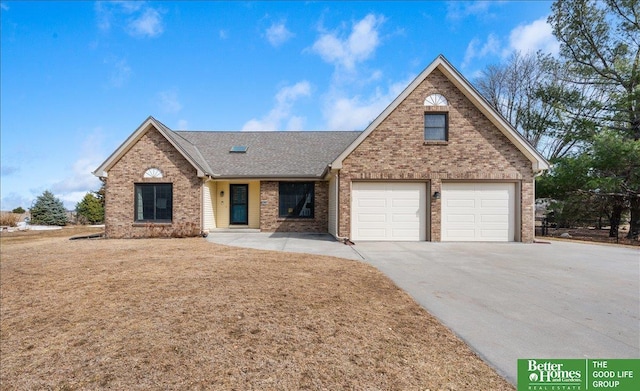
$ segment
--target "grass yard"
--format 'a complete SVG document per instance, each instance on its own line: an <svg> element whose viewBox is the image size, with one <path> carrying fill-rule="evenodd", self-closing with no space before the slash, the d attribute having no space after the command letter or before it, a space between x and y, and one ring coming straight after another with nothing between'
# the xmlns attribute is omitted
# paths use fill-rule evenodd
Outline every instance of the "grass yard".
<svg viewBox="0 0 640 391"><path fill-rule="evenodd" d="M61 230L5 234L0 237L0 389L5 390L73 390L77 389L158 390L337 390L511 390L515 388L479 359L468 347L376 269L358 262L328 257L243 249L211 244L204 239L86 240L69 241L67 237L92 230L65 229Z"/></svg>

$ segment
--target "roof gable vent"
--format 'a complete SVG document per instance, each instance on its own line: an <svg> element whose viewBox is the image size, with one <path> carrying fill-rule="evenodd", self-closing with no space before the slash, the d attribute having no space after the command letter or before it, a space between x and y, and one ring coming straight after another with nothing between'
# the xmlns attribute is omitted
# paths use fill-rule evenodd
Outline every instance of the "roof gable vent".
<svg viewBox="0 0 640 391"><path fill-rule="evenodd" d="M232 146L229 152L232 153L246 153L246 152L248 148L247 146L239 145L234 145L236 146Z"/></svg>

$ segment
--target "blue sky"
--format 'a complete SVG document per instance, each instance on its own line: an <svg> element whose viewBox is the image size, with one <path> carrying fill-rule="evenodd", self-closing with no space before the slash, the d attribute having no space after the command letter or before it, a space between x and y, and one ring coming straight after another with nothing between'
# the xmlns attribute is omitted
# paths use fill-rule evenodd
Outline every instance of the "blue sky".
<svg viewBox="0 0 640 391"><path fill-rule="evenodd" d="M559 48L546 21L552 3L544 1L398 2L177 2L1 1L0 209L29 208L36 197L50 189L70 210L89 191L99 189L100 181L91 174L150 114L174 130L362 130L430 63L441 53L471 81L489 64L502 62L515 50L523 52L540 50L555 54Z"/></svg>

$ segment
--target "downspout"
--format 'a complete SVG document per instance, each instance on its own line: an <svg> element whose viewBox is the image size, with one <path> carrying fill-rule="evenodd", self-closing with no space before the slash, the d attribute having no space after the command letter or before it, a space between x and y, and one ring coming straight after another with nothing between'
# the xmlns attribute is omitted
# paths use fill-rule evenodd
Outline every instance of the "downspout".
<svg viewBox="0 0 640 391"><path fill-rule="evenodd" d="M353 245L354 243L347 237L339 236L340 228L340 215L341 217L340 208L340 173L339 171L335 174L336 178L336 223L337 227L336 228L336 233L335 238L339 241L346 245Z"/></svg>
<svg viewBox="0 0 640 391"><path fill-rule="evenodd" d="M212 176L209 174L205 173L204 177L203 175L203 180L201 188L201 201L200 205L201 215L201 226L200 235L204 238L208 237L209 231L210 230L205 229L205 217L204 213L205 209L204 205L205 203L204 194L205 190L204 187L206 186L207 182L213 180Z"/></svg>
<svg viewBox="0 0 640 391"><path fill-rule="evenodd" d="M201 225L200 230L200 235L198 236L206 237L209 233L205 233L204 226L205 222L204 209L205 211L204 204L205 201L204 196L205 188L207 180L206 175L206 173L202 181L200 193L201 193L200 208L201 221L200 222Z"/></svg>

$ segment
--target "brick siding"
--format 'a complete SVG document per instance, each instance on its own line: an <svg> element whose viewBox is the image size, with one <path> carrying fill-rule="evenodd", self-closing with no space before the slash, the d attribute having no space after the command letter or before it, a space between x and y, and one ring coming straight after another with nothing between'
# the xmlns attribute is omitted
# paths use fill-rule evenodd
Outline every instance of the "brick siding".
<svg viewBox="0 0 640 391"><path fill-rule="evenodd" d="M534 206L533 173L531 163L440 71L436 69L344 160L340 174L340 211L339 236L349 237L351 233L350 209L352 180L397 180L430 182L432 192L441 191L441 181L505 181L514 182L520 191L521 218L515 231L520 231L522 242L531 242L534 237ZM449 117L449 132L448 143L424 143L424 114L428 111L447 112ZM432 199L430 207L431 241L441 241L441 201ZM424 107L425 97L435 93L442 94L450 103L446 108Z"/></svg>
<svg viewBox="0 0 640 391"><path fill-rule="evenodd" d="M143 135L130 149L108 172L105 195L106 207L105 214L106 236L112 238L161 237L192 236L197 235L201 229L201 181L197 176L196 169L153 127ZM172 222L164 224L138 223L134 222L134 188L136 183L173 183L173 205ZM145 171L153 167L159 168L163 174L163 178L143 178Z"/></svg>
<svg viewBox="0 0 640 391"><path fill-rule="evenodd" d="M314 218L283 218L279 217L279 182L275 181L262 181L260 187L260 198L261 202L260 213L260 227L262 232L295 232L326 233L328 230L328 182L315 182L314 193Z"/></svg>

